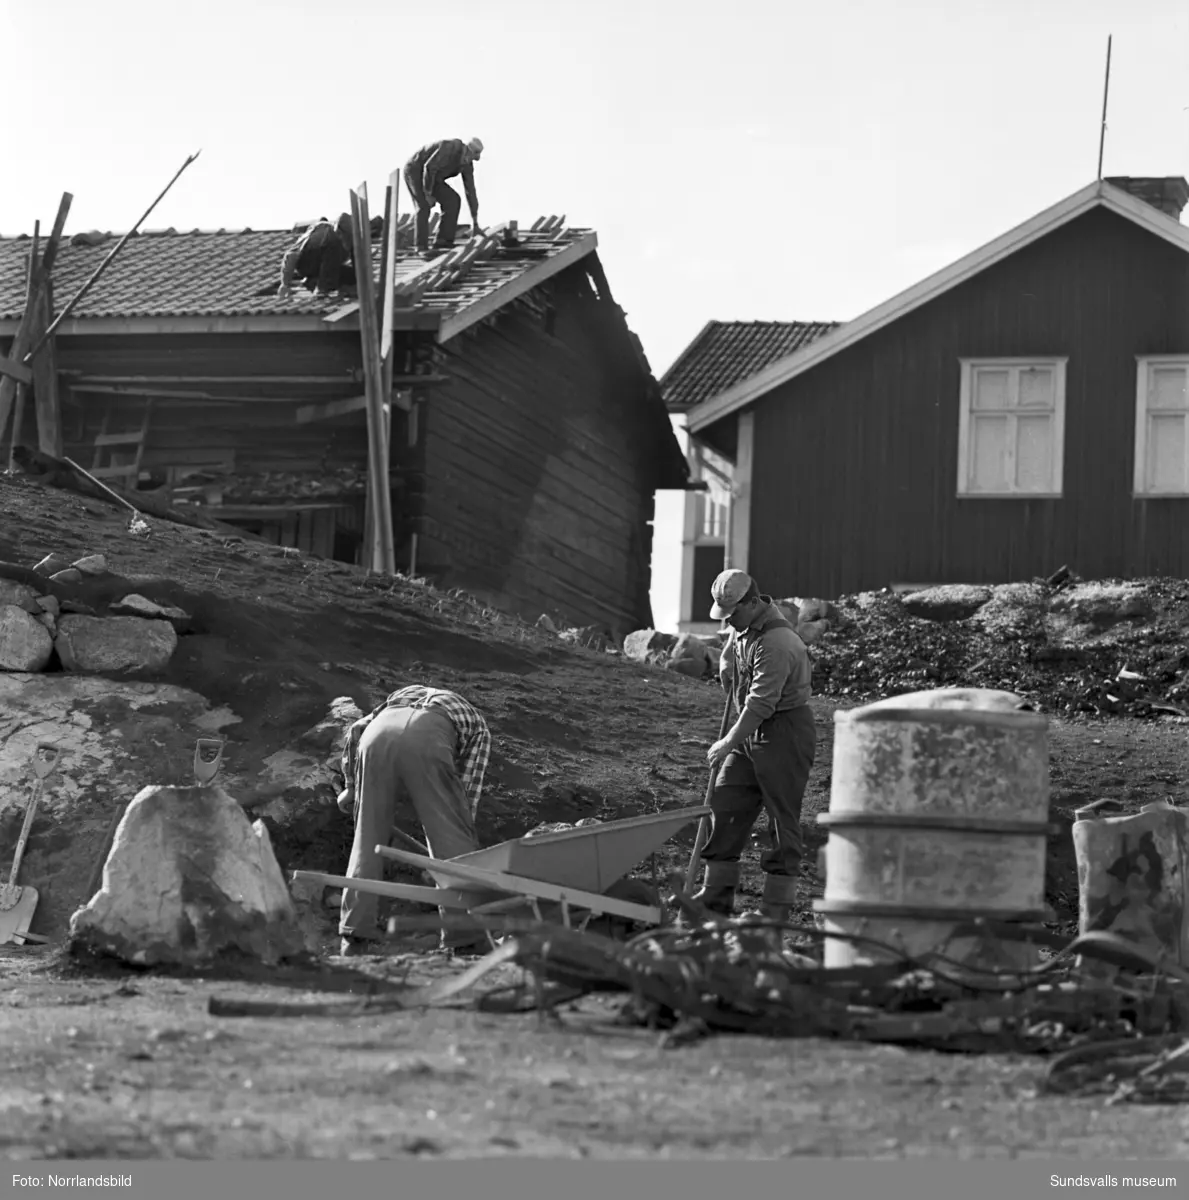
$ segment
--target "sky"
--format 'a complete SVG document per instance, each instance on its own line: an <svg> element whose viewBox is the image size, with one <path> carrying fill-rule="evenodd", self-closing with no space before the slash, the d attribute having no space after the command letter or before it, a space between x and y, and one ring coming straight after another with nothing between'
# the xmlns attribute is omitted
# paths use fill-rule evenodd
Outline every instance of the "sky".
<svg viewBox="0 0 1189 1200"><path fill-rule="evenodd" d="M74 195L67 231L128 229L192 151L202 150L145 228L280 228L347 208L348 189L363 182L381 199L387 178L419 145L443 137L482 137L486 150L476 173L482 225L554 214L595 230L611 287L659 377L707 320L849 320L1094 180L1097 170L1107 35L1113 35L1104 174L1189 175L1189 4L1182 0L832 0L827 4L787 0L463 0L437 5L355 0L327 3L206 0L203 4L3 0L9 118L0 199L0 234L11 235L51 224L63 190ZM654 623L671 630L677 622L682 498L667 492L658 496L653 574Z"/></svg>

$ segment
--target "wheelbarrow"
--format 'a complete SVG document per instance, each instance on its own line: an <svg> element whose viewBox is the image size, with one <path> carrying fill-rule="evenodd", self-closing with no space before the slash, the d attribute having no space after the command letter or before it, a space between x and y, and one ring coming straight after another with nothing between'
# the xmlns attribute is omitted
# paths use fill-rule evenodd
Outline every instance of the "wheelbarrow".
<svg viewBox="0 0 1189 1200"><path fill-rule="evenodd" d="M376 846L377 854L419 868L436 881L437 888L351 878L306 871L295 871L292 882L308 882L417 902L476 915L494 914L541 900L560 905L565 921L573 911L619 917L646 925L659 926L665 919L660 907L635 903L605 894L634 866L658 848L681 828L709 814L710 808L702 806L648 815L511 840L446 860L387 846Z"/></svg>

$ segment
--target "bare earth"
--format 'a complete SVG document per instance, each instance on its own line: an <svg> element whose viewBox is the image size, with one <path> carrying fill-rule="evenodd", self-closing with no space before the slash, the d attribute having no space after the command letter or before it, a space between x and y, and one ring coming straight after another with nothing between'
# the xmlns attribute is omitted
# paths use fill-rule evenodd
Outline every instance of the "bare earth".
<svg viewBox="0 0 1189 1200"><path fill-rule="evenodd" d="M327 989L371 991L389 978L419 982L459 968L433 954L360 961L356 969L278 970L268 978L187 979L134 971L82 972L57 952L0 948L0 1154L7 1158L354 1157L534 1155L599 1157L946 1156L1185 1157L1189 1152L1184 1113L1176 1106L1119 1106L1034 1095L1043 1059L953 1055L823 1041L723 1038L662 1050L653 1034L609 1026L611 1006L592 999L545 1026L537 1016L476 1012L471 993L448 1009L357 1018L231 1019L206 1015L209 996L333 1000ZM466 601L405 582L381 589L332 564L154 522L151 539L131 539L114 509L0 477L0 559L30 566L47 552L102 552L120 575L150 574L173 582L182 605L201 615L200 633L184 638L169 678L241 713L230 752L250 762L283 747L318 720L332 697L349 694L364 708L401 682L421 680L461 689L489 715L495 739L492 782L480 831L486 843L521 834L539 822L613 817L703 803L705 751L722 711L716 687L568 646ZM1048 894L1063 931L1076 921L1077 882L1067 828L1073 806L1109 794L1133 806L1165 796L1184 801L1185 724L1104 717L1052 722L1053 817L1066 827L1051 845ZM330 804L291 827L271 830L283 868L344 869L351 823ZM55 826L52 802L33 828L28 860L32 871L88 872L102 837L93 821L75 831ZM803 818L811 855L822 842L813 818L828 809L834 700L819 698L819 754ZM45 886L33 930L60 939L70 910L54 903ZM0 817L0 866L7 865L19 823L19 807ZM693 827L668 846L660 867L685 864ZM749 857L745 901L759 894L754 848ZM815 871L809 870L805 898L822 893ZM332 914L326 914L327 950L334 946Z"/></svg>

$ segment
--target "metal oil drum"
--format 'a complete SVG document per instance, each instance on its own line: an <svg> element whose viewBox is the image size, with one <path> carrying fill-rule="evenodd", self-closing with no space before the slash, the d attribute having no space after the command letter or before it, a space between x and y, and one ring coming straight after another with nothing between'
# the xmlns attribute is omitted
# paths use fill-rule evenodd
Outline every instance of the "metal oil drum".
<svg viewBox="0 0 1189 1200"><path fill-rule="evenodd" d="M982 689L941 688L894 697L852 710L836 712L830 809L817 820L830 831L823 857L826 875L825 897L814 904L824 931L860 935L918 958L938 954L974 970L1027 971L1039 965L1039 954L1031 944L958 931L980 917L1000 921L1039 921L1045 914L1044 890L1049 801L1048 720L1012 693ZM823 957L827 968L886 961L894 955L876 945L827 938Z"/></svg>
<svg viewBox="0 0 1189 1200"><path fill-rule="evenodd" d="M1072 833L1078 873L1080 933L1100 931L1115 933L1184 967L1189 967L1189 921L1187 917L1187 855L1189 851L1189 814L1165 802L1146 805L1140 812L1126 816L1098 817L1089 809L1076 810Z"/></svg>

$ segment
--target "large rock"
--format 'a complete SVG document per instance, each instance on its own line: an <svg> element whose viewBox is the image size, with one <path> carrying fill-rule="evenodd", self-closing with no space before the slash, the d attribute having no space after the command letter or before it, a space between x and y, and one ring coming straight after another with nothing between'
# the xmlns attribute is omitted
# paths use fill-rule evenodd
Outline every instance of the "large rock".
<svg viewBox="0 0 1189 1200"><path fill-rule="evenodd" d="M1150 599L1140 587L1124 584L1078 583L1054 595L1050 603L1054 611L1067 614L1074 622L1095 625L1112 625L1123 621L1148 618L1152 615L1153 607Z"/></svg>
<svg viewBox="0 0 1189 1200"><path fill-rule="evenodd" d="M703 640L694 635L686 633L678 638L665 665L667 669L695 678L703 678L718 673L719 658Z"/></svg>
<svg viewBox="0 0 1189 1200"><path fill-rule="evenodd" d="M208 965L227 952L237 952L271 965L304 952L305 944L295 909L262 822L250 823L238 801L218 786L146 787L134 797L117 829L114 844L105 865L101 890L70 921L70 947L113 956L135 965Z"/></svg>
<svg viewBox="0 0 1189 1200"><path fill-rule="evenodd" d="M811 645L820 640L821 636L830 629L830 621L823 619L807 621L798 623L796 631L805 645Z"/></svg>
<svg viewBox="0 0 1189 1200"><path fill-rule="evenodd" d="M956 584L929 588L903 596L901 603L904 610L912 616L933 621L946 622L966 619L972 616L991 599L992 593L990 587Z"/></svg>
<svg viewBox="0 0 1189 1200"><path fill-rule="evenodd" d="M100 618L77 615L61 617L55 645L64 670L85 672L136 671L160 671L168 664L178 644L178 635L169 621L126 616Z"/></svg>
<svg viewBox="0 0 1189 1200"><path fill-rule="evenodd" d="M4 578L0 578L0 606L9 605L20 608L27 612L34 614L39 611L37 593L27 585Z"/></svg>
<svg viewBox="0 0 1189 1200"><path fill-rule="evenodd" d="M827 600L810 598L800 600L798 608L798 624L837 620L839 610L835 604Z"/></svg>
<svg viewBox="0 0 1189 1200"><path fill-rule="evenodd" d="M657 653L670 653L678 640L677 636L652 629L641 629L630 633L624 638L623 651L625 657L640 662L651 662Z"/></svg>
<svg viewBox="0 0 1189 1200"><path fill-rule="evenodd" d="M37 619L24 609L12 604L2 604L0 608L0 670L20 672L40 672L47 666L53 650L53 638L49 632Z"/></svg>

